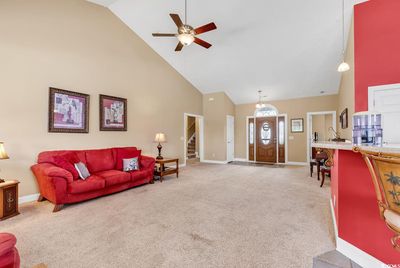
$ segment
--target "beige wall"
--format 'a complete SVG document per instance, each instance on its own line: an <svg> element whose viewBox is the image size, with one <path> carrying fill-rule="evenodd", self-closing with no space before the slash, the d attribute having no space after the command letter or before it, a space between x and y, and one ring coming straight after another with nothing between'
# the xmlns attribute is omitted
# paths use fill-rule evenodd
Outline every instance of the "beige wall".
<svg viewBox="0 0 400 268"><path fill-rule="evenodd" d="M312 134L317 131L318 135L319 141L327 141L332 138L332 133L329 129L334 126L333 125L333 116L330 114L325 114L320 115L312 115Z"/></svg>
<svg viewBox="0 0 400 268"><path fill-rule="evenodd" d="M163 146L163 156L179 156L183 161L183 113L202 114L202 95L136 35L106 8L81 0L42 0L38 1L24 0L1 0L0 5L0 75L1 106L0 115L0 140L4 142L11 159L0 162L2 178L20 180L20 195L32 194L37 192L36 182L29 169L40 151L59 149L79 149L134 145L142 148L145 154L156 155L156 144L152 143L156 132L165 132L169 141ZM48 102L48 89L51 86L90 94L90 134L56 134L47 132ZM99 132L99 93L128 98L128 132Z"/></svg>
<svg viewBox="0 0 400 268"><path fill-rule="evenodd" d="M217 92L219 93L204 94L203 97L204 132L204 149L205 153L204 160L222 161L226 161L226 141L227 115L235 116L235 106L230 99L226 94L222 92Z"/></svg>
<svg viewBox="0 0 400 268"><path fill-rule="evenodd" d="M288 133L289 137L288 144L288 161L293 162L306 162L307 141L306 136L307 123L306 116L307 112L330 111L336 111L338 103L337 95L332 95L328 96L314 97L288 100L274 101L268 102L276 107L281 114L287 114L288 118ZM236 105L235 122L235 157L245 159L247 155L246 152L246 116L254 116L255 104ZM294 118L304 118L304 133L291 133L290 126L290 120Z"/></svg>
<svg viewBox="0 0 400 268"><path fill-rule="evenodd" d="M338 104L338 126L337 128L339 132L341 137L351 141L352 135L352 116L355 110L354 106L355 102L355 93L354 70L354 21L352 21L351 28L349 35L346 57L346 62L350 65L351 69L347 72L343 73L342 77L339 91ZM346 129L341 129L340 124L339 117L341 113L345 108L348 108L349 123L349 127Z"/></svg>

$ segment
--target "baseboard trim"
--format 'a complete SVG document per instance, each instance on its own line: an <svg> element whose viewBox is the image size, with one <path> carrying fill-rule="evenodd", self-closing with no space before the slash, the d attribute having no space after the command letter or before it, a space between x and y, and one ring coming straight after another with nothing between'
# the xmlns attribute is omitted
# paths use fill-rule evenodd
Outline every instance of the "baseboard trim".
<svg viewBox="0 0 400 268"><path fill-rule="evenodd" d="M229 162L225 161L210 160L203 160L200 162L204 163L217 164L226 164Z"/></svg>
<svg viewBox="0 0 400 268"><path fill-rule="evenodd" d="M290 165L301 166L306 166L310 164L306 162L287 162L286 165Z"/></svg>
<svg viewBox="0 0 400 268"><path fill-rule="evenodd" d="M342 239L338 236L338 230L335 213L332 199L330 199L330 205L335 235L336 245L336 250L338 251L362 267L367 268L381 268L390 267L385 264L374 257L346 241Z"/></svg>
<svg viewBox="0 0 400 268"><path fill-rule="evenodd" d="M39 195L39 193L35 193L37 194L33 194L19 197L18 202L20 204L36 201L38 199Z"/></svg>
<svg viewBox="0 0 400 268"><path fill-rule="evenodd" d="M246 162L250 162L246 159L244 158L234 158L234 161Z"/></svg>

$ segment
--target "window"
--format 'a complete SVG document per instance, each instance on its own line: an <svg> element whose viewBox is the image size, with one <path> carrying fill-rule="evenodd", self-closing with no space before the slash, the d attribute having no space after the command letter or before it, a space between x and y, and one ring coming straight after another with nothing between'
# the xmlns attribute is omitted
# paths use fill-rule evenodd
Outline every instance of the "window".
<svg viewBox="0 0 400 268"><path fill-rule="evenodd" d="M255 110L255 117L275 116L279 115L278 114L278 111L274 106L269 104L265 104L265 107L260 108Z"/></svg>
<svg viewBox="0 0 400 268"><path fill-rule="evenodd" d="M272 131L268 122L264 122L266 123L263 123L262 127L260 131L261 131L261 139L263 144L266 145L270 143L271 143L271 141Z"/></svg>
<svg viewBox="0 0 400 268"><path fill-rule="evenodd" d="M252 122L250 122L249 127L249 142L252 146L254 143L254 123Z"/></svg>
<svg viewBox="0 0 400 268"><path fill-rule="evenodd" d="M285 143L285 134L284 121L279 121L278 130L279 128L279 135L278 139L279 145L284 145Z"/></svg>

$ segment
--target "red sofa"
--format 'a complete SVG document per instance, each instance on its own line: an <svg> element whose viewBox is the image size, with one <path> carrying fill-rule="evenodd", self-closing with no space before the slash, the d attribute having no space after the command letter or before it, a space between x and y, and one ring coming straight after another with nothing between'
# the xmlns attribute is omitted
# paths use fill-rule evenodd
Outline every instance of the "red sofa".
<svg viewBox="0 0 400 268"><path fill-rule="evenodd" d="M14 235L7 233L0 233L0 268L19 268L20 266L20 257L18 251L15 246L16 244L16 239Z"/></svg>
<svg viewBox="0 0 400 268"><path fill-rule="evenodd" d="M38 157L38 164L32 166L31 168L38 182L40 193L39 201L46 199L55 205L53 212L61 210L64 204L74 203L121 191L140 185L149 183L153 183L153 178L155 159L151 157L139 156L140 170L129 172L123 172L121 169L122 163L121 156L127 158L139 151L134 147L124 147L122 148L115 148L92 150L68 151L48 151L40 153ZM85 180L74 177L72 173L54 164L55 157L64 156L72 153L82 162L87 166L91 176Z"/></svg>

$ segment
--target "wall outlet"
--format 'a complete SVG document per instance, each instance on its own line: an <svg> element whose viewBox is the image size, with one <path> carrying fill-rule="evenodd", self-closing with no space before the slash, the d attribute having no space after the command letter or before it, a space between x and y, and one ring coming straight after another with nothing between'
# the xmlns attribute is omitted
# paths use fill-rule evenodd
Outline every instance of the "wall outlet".
<svg viewBox="0 0 400 268"><path fill-rule="evenodd" d="M215 158L215 153L212 153L212 157Z"/></svg>
<svg viewBox="0 0 400 268"><path fill-rule="evenodd" d="M333 199L333 205L335 209L336 207L336 197L334 194Z"/></svg>

